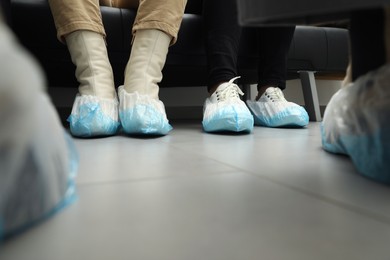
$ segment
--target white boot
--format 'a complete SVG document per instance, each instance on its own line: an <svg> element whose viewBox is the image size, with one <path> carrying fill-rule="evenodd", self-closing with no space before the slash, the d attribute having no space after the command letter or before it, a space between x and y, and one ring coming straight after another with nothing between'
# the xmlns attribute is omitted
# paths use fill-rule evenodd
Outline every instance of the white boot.
<svg viewBox="0 0 390 260"><path fill-rule="evenodd" d="M95 32L84 30L78 30L66 36L66 42L73 62L76 66L75 76L80 84L79 88L79 92L74 102L71 115L68 119L70 126L71 133L76 136L85 137L110 135L115 134L119 125L118 118L118 103L115 89L112 69L108 58L107 51L104 39L102 35Z"/></svg>
<svg viewBox="0 0 390 260"><path fill-rule="evenodd" d="M146 30L138 30L134 40L129 61L126 67L124 85L119 87L119 98L120 102L119 115L124 131L130 134L142 134L165 135L172 129L167 119L164 104L160 101L158 96L159 88L158 84L162 79L162 72L172 37L159 30L152 29Z"/></svg>

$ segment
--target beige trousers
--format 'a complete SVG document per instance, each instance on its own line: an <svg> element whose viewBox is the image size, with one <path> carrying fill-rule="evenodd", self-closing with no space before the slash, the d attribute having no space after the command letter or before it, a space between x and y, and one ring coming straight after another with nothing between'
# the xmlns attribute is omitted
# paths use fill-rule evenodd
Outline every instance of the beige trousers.
<svg viewBox="0 0 390 260"><path fill-rule="evenodd" d="M138 29L158 29L173 37L171 44L175 43L184 12L185 7L187 0L123 0L117 1L108 1L109 5L113 6L128 7L130 8L139 5L136 17L132 29L133 37ZM60 41L64 43L64 36L78 30L90 30L102 34L105 38L106 34L103 25L100 10L99 0L49 0L50 7L52 12L57 32L57 36Z"/></svg>

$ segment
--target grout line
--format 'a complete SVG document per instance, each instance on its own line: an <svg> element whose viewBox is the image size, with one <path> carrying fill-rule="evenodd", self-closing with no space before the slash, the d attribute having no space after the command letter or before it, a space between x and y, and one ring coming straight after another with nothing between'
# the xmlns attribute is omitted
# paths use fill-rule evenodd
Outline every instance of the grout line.
<svg viewBox="0 0 390 260"><path fill-rule="evenodd" d="M76 183L76 187L90 187L100 185L124 184L138 183L143 182L159 181L166 180L181 179L186 178L184 179L193 178L201 178L217 176L224 175L230 175L237 174L237 171L233 170L231 171L218 173L214 173L199 175L184 176L180 175L173 175L157 177L148 177L132 179L121 179L115 180L99 181L84 183L77 183L77 180Z"/></svg>
<svg viewBox="0 0 390 260"><path fill-rule="evenodd" d="M212 160L220 164L227 166L236 170L239 172L244 173L271 183L276 184L295 191L306 195L312 197L314 197L322 201L333 205L356 213L370 218L387 225L390 225L390 217L381 214L377 214L363 208L343 202L339 200L304 189L284 182L264 175L260 175L251 171L226 163L210 157L205 156L207 159ZM188 152L187 150L183 149L181 150ZM181 148L175 147L179 149Z"/></svg>
<svg viewBox="0 0 390 260"><path fill-rule="evenodd" d="M174 175L158 177L121 180L105 181L99 181L92 183L79 183L78 184L76 180L76 185L80 187L87 187L97 185L132 183L154 181L159 180L163 180L187 178L199 178L215 176L222 175L242 173L261 179L265 181L282 186L286 188L306 195L312 197L316 198L324 202L338 207L364 216L385 224L390 226L390 217L385 215L375 213L363 208L323 195L314 192L288 183L282 181L268 176L258 174L252 171L245 169L220 161L216 159L194 151L196 155L204 158L218 163L231 168L231 171L218 173L211 173L211 174L184 176ZM187 149L183 149L183 148L175 144L168 142L164 142L173 148L183 152L190 153Z"/></svg>
<svg viewBox="0 0 390 260"><path fill-rule="evenodd" d="M387 225L390 225L390 217L380 214L375 213L360 207L350 204L344 202L330 197L313 192L297 186L292 185L276 179L271 178L268 176L260 175L256 173L237 167L237 169L245 173L254 177L259 178L264 180L284 187L306 195L312 197L314 197L322 201L336 206L356 213L360 215L363 215L370 218Z"/></svg>

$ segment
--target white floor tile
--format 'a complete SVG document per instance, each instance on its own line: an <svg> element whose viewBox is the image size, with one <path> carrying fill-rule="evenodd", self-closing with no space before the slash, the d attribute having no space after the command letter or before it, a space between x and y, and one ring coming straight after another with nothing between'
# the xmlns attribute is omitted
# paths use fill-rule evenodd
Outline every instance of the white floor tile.
<svg viewBox="0 0 390 260"><path fill-rule="evenodd" d="M373 212L381 217L386 217L390 222L390 191L389 186L385 186L372 181L359 175L349 158L328 153L321 148L321 141L319 123L311 123L307 129L280 129L260 127L255 127L252 135L242 136L235 136L205 135L195 142L174 144L185 150L204 155L221 163L275 182L310 193L314 195L354 206L360 210Z"/></svg>
<svg viewBox="0 0 390 260"><path fill-rule="evenodd" d="M124 136L86 140L80 139L75 140L81 160L77 184L79 198L77 202L50 219L7 242L0 249L0 260L70 260L108 259L163 260L252 260L306 260L339 259L346 260L389 259L390 227L390 187L378 184L359 175L348 158L330 154L321 150L319 123L311 123L307 129L276 129L256 127L250 135L220 135L203 133L200 122L190 123L173 123L174 129L168 136L157 138L139 138Z"/></svg>
<svg viewBox="0 0 390 260"><path fill-rule="evenodd" d="M74 259L154 259L158 260L187 259L222 259L226 260L245 259L277 259L281 260L324 259L386 259L388 255L388 243L390 239L390 225L327 202L267 181L244 174L234 173L222 175L136 182L124 182L120 184L103 184L92 186L80 186L79 191L80 197L79 201L43 225L28 232L7 244L0 255L0 259Z"/></svg>

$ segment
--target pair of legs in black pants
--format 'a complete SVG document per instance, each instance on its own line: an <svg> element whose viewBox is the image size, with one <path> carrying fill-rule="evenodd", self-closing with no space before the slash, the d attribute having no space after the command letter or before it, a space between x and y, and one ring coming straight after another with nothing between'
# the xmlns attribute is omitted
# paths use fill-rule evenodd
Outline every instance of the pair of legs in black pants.
<svg viewBox="0 0 390 260"><path fill-rule="evenodd" d="M287 56L296 26L274 27L263 27L257 29L258 58L258 94L255 102L248 99L247 105L238 97L243 94L234 81L237 76L237 69L238 51L242 29L238 23L238 13L236 0L203 0L203 16L205 20L205 34L209 76L207 85L210 96L205 102L203 126L206 132L211 132L223 130L230 131L251 131L253 124L270 127L283 127L287 126L302 127L308 125L308 116L306 111L300 106L286 100L281 90L286 88Z"/></svg>
<svg viewBox="0 0 390 260"><path fill-rule="evenodd" d="M208 88L209 92L219 83L228 81L237 75L237 62L238 48L242 29L238 23L238 14L236 0L204 0L203 16L205 20L206 44L206 48L209 62L208 67L209 71ZM284 89L286 84L286 71L287 55L293 35L295 30L295 26L287 27L262 27L257 29L258 33L258 47L259 53L258 76L259 80L258 87L269 86L275 86Z"/></svg>

